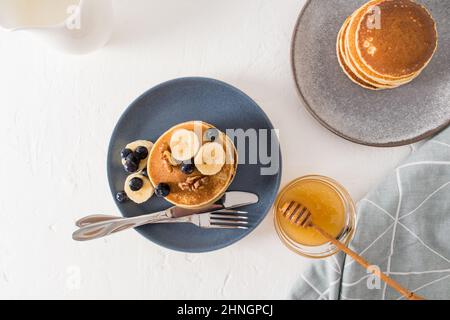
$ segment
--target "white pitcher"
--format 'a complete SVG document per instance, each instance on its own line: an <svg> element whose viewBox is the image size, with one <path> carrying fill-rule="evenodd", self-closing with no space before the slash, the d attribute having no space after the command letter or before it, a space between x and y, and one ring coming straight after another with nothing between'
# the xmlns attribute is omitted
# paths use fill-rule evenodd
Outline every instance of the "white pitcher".
<svg viewBox="0 0 450 320"><path fill-rule="evenodd" d="M113 27L113 13L112 0L0 0L0 26L11 31L26 31L41 38L54 47L65 52L76 54L84 54L98 49L106 44L110 37Z"/></svg>

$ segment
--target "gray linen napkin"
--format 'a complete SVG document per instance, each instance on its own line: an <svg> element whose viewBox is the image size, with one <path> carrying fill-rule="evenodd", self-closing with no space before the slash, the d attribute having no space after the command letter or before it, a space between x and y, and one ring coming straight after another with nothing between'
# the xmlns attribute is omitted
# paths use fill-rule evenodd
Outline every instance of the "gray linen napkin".
<svg viewBox="0 0 450 320"><path fill-rule="evenodd" d="M377 187L358 203L358 219L356 233L350 247L408 289L428 299L450 299L450 128L428 142L415 152ZM293 299L384 299L388 300L403 299L400 294L383 283L378 284L368 272L346 255L340 253L328 259L315 262L312 268L302 275L292 293Z"/></svg>

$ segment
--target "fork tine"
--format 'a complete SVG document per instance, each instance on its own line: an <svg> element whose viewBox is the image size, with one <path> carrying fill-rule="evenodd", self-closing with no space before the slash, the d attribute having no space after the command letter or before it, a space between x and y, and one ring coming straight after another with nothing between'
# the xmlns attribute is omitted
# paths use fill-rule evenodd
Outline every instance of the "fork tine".
<svg viewBox="0 0 450 320"><path fill-rule="evenodd" d="M248 225L249 223L248 221L242 220L225 220L215 219L211 219L210 222L213 225Z"/></svg>
<svg viewBox="0 0 450 320"><path fill-rule="evenodd" d="M209 227L211 229L237 229L248 230L249 228L250 227L244 226L234 225L218 225L214 224Z"/></svg>
<svg viewBox="0 0 450 320"><path fill-rule="evenodd" d="M248 214L248 212L247 211L243 211L228 209L224 209L216 212L213 213L216 214Z"/></svg>
<svg viewBox="0 0 450 320"><path fill-rule="evenodd" d="M232 219L239 219L248 220L248 217L244 216L240 216L227 214L218 214L214 213L216 214L212 214L209 216L213 219L225 219L223 220Z"/></svg>

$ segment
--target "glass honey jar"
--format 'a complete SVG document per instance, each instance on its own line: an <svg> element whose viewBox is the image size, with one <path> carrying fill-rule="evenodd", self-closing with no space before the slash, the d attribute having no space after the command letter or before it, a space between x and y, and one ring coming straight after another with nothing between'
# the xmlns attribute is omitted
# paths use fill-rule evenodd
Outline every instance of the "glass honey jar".
<svg viewBox="0 0 450 320"><path fill-rule="evenodd" d="M312 222L332 236L346 245L348 245L354 234L356 219L356 213L354 204L349 194L344 187L334 180L323 176L312 175L299 178L288 184L279 194L274 205L274 221L276 230L280 238L287 247L297 253L303 256L316 259L329 257L340 250L335 246L313 228L299 226L291 222L283 213L281 209L284 204L294 201L309 209L311 214Z"/></svg>

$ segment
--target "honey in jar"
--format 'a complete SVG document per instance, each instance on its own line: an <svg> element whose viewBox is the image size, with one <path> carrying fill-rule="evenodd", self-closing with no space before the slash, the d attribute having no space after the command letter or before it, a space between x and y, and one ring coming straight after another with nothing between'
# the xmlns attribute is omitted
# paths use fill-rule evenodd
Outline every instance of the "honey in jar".
<svg viewBox="0 0 450 320"><path fill-rule="evenodd" d="M309 227L305 228L295 225L284 216L280 209L285 204L293 201L302 205L307 208L311 212L312 222L332 236L338 239L349 241L353 233L355 211L353 203L349 195L345 189L335 181L329 178L318 176L308 176L296 180L291 183L282 190L277 199L274 207L275 223L278 233L287 245L299 253L308 256L313 252L313 257L327 256L337 251L326 245L330 242L314 229ZM316 249L311 250L314 246Z"/></svg>

